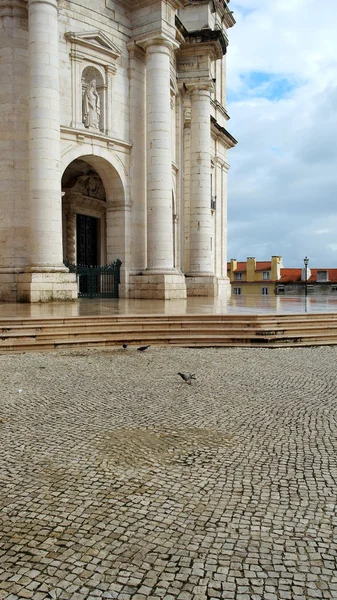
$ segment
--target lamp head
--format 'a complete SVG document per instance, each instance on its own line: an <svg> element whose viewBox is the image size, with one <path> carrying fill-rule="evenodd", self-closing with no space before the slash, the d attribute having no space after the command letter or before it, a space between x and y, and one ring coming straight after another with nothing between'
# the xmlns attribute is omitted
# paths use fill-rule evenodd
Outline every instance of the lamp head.
<svg viewBox="0 0 337 600"><path fill-rule="evenodd" d="M304 260L304 265L307 266L309 262L309 261L308 257L305 257Z"/></svg>

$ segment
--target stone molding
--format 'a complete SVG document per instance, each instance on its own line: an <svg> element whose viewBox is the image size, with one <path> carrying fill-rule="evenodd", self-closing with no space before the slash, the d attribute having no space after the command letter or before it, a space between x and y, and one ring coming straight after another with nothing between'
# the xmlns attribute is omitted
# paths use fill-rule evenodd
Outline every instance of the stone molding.
<svg viewBox="0 0 337 600"><path fill-rule="evenodd" d="M158 34L153 37L146 38L142 40L137 41L137 45L138 44L148 53L150 49L154 52L158 52L158 47L164 47L171 52L171 51L177 49L179 45L176 41L163 34L158 36Z"/></svg>
<svg viewBox="0 0 337 600"><path fill-rule="evenodd" d="M132 147L132 143L130 141L122 140L107 135L103 133L97 132L91 130L81 129L72 128L72 127L61 126L61 133L69 135L73 138L76 138L77 143L91 143L91 140L100 141L105 143L109 150L116 146L124 147L128 149Z"/></svg>
<svg viewBox="0 0 337 600"><path fill-rule="evenodd" d="M209 93L213 91L214 91L214 84L212 80L213 79L208 78L207 79L203 79L192 81L188 80L185 85L186 85L186 89L188 90L191 95L204 91L208 92Z"/></svg>
<svg viewBox="0 0 337 600"><path fill-rule="evenodd" d="M30 6L34 4L45 4L50 5L54 8L57 8L57 0L28 0L28 6Z"/></svg>
<svg viewBox="0 0 337 600"><path fill-rule="evenodd" d="M77 53L78 46L81 49L82 55L90 60L97 55L108 57L110 62L118 59L121 54L121 50L110 40L108 36L99 30L90 30L92 31L80 32L66 32L65 35L66 39L70 41L72 45L72 49Z"/></svg>
<svg viewBox="0 0 337 600"><path fill-rule="evenodd" d="M214 54L214 59L219 59L223 57L226 53L228 43L228 39L225 33L220 29L212 30L214 29L206 28L199 31L188 32L187 36L185 38L184 46L185 44L193 46L198 45L204 46L205 45L211 47Z"/></svg>
<svg viewBox="0 0 337 600"><path fill-rule="evenodd" d="M237 141L225 128L221 127L213 117L211 117L211 132L214 139L220 139L226 148L229 149L235 147L237 143Z"/></svg>
<svg viewBox="0 0 337 600"><path fill-rule="evenodd" d="M126 211L130 211L133 205L132 201L115 201L113 202L108 202L107 205L107 211L112 212Z"/></svg>
<svg viewBox="0 0 337 600"><path fill-rule="evenodd" d="M28 18L27 5L27 0L0 0L0 18L7 17L19 17L24 18L22 17Z"/></svg>
<svg viewBox="0 0 337 600"><path fill-rule="evenodd" d="M87 196L80 192L75 191L74 192L72 188L68 189L66 188L63 202L65 210L69 212L77 212L80 210L94 211L102 216L106 214L107 205L104 200L100 200Z"/></svg>
<svg viewBox="0 0 337 600"><path fill-rule="evenodd" d="M126 44L126 46L128 50L130 58L139 60L144 63L145 63L146 58L146 54L144 49L140 46L133 40Z"/></svg>
<svg viewBox="0 0 337 600"><path fill-rule="evenodd" d="M215 110L218 110L222 116L226 121L229 121L230 120L230 116L228 114L225 108L218 100L212 99L211 100L211 104Z"/></svg>
<svg viewBox="0 0 337 600"><path fill-rule="evenodd" d="M236 21L233 15L233 12L228 8L227 3L223 2L223 0L213 0L216 10L218 13L226 28L229 28L235 25Z"/></svg>
<svg viewBox="0 0 337 600"><path fill-rule="evenodd" d="M226 172L228 172L230 168L230 166L228 162L224 159L220 158L217 154L215 157L215 162L217 167L218 166L224 170Z"/></svg>

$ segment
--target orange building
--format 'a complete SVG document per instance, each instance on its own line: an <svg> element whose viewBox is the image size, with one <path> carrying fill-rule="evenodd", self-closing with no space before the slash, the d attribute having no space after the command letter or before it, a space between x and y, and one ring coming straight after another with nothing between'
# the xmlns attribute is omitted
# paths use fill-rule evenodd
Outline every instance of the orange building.
<svg viewBox="0 0 337 600"><path fill-rule="evenodd" d="M270 261L258 261L253 257L248 257L246 262L240 262L235 259L231 259L227 264L227 272L231 285L232 295L236 296L243 295L292 295L296 296L305 295L327 295L332 294L337 296L337 268L328 269L320 268L284 268L282 262L282 256L272 256Z"/></svg>
<svg viewBox="0 0 337 600"><path fill-rule="evenodd" d="M280 279L282 267L282 256L272 256L270 261L256 261L255 257L248 257L246 262L239 262L235 259L231 259L227 266L227 274L230 279L232 291L232 295L262 295L266 296L275 293L275 285Z"/></svg>

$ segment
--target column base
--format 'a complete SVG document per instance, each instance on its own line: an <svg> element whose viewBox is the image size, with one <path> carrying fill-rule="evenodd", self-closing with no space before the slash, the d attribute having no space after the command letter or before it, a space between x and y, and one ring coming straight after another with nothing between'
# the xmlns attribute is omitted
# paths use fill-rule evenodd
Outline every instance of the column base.
<svg viewBox="0 0 337 600"><path fill-rule="evenodd" d="M229 297L231 292L230 287L230 282L227 277L221 278L211 275L186 275L187 297L193 297L197 296L204 297Z"/></svg>
<svg viewBox="0 0 337 600"><path fill-rule="evenodd" d="M33 303L52 302L59 302L76 301L78 297L78 289L77 285L76 274L66 272L25 272L17 275L17 302Z"/></svg>
<svg viewBox="0 0 337 600"><path fill-rule="evenodd" d="M129 298L146 299L162 299L166 300L177 299L187 299L185 279L183 274L175 271L158 273L144 271L144 273L140 275L129 275Z"/></svg>
<svg viewBox="0 0 337 600"><path fill-rule="evenodd" d="M8 269L0 269L0 302L17 302L17 276L18 278L17 272L13 269L14 270Z"/></svg>
<svg viewBox="0 0 337 600"><path fill-rule="evenodd" d="M231 295L231 288L230 279L227 277L219 277L217 278L218 286L218 296L222 298L229 298Z"/></svg>

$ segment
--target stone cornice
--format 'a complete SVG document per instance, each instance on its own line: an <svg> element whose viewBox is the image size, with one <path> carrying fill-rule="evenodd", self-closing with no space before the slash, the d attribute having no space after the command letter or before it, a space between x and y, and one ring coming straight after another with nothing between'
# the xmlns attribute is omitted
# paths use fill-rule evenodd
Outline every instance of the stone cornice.
<svg viewBox="0 0 337 600"><path fill-rule="evenodd" d="M131 9L136 9L146 7L152 5L159 0L115 0L123 6L123 8L126 6ZM167 2L173 9L177 9L182 8L188 4L190 0L167 0Z"/></svg>
<svg viewBox="0 0 337 600"><path fill-rule="evenodd" d="M89 143L93 140L100 141L107 144L108 149L111 149L115 146L123 147L128 149L132 147L132 143L128 141L121 140L98 132L90 131L83 129L77 129L65 126L61 126L60 130L61 134L70 135L71 137L75 137L78 143Z"/></svg>
<svg viewBox="0 0 337 600"><path fill-rule="evenodd" d="M218 155L215 155L214 159L216 165L222 168L227 172L229 171L230 167L229 163L223 158Z"/></svg>
<svg viewBox="0 0 337 600"><path fill-rule="evenodd" d="M230 117L227 112L223 105L218 101L212 99L211 102L212 106L221 113L221 114L225 119L226 121L230 120Z"/></svg>
<svg viewBox="0 0 337 600"><path fill-rule="evenodd" d="M216 138L220 138L221 140L228 149L235 147L238 142L237 141L226 129L219 125L212 115L210 119L211 121L211 129L212 133Z"/></svg>
<svg viewBox="0 0 337 600"><path fill-rule="evenodd" d="M229 9L228 4L226 0L213 0L214 5L216 10L220 16L224 23L227 28L234 26L236 22L232 11Z"/></svg>
<svg viewBox="0 0 337 600"><path fill-rule="evenodd" d="M228 43L228 39L224 32L220 29L213 30L209 28L205 28L197 31L188 32L185 36L185 41L183 45L205 44L209 45L211 44L214 49L217 58L222 58L226 53Z"/></svg>

